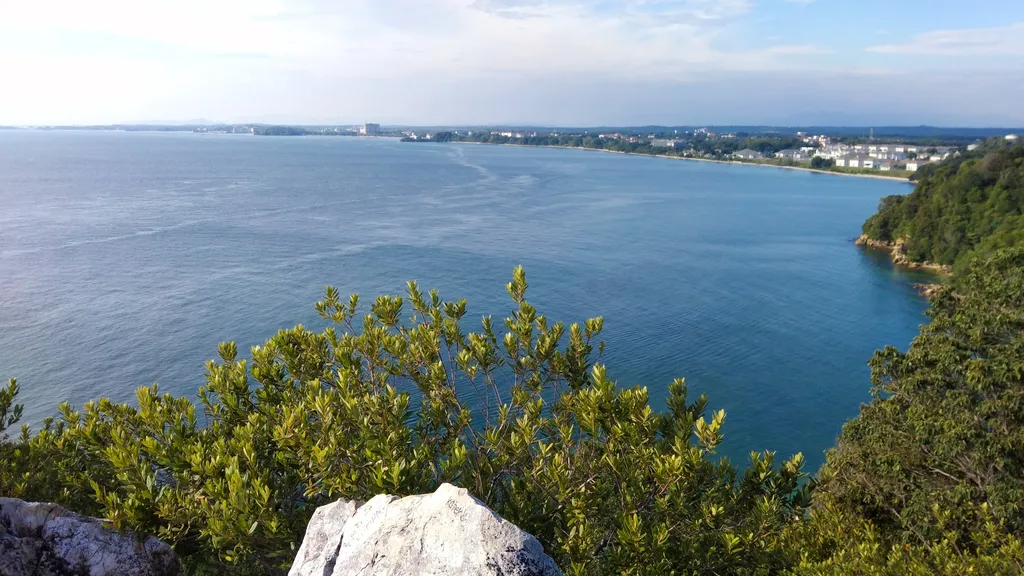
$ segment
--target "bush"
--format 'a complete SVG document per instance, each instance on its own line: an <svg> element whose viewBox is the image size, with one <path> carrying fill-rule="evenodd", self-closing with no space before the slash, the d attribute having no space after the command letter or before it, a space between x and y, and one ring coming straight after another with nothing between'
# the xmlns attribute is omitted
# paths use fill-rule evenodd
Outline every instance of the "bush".
<svg viewBox="0 0 1024 576"><path fill-rule="evenodd" d="M463 330L466 301L444 301L410 283L407 297L377 297L366 315L358 316L358 296L343 302L331 287L316 309L333 326L319 333L299 327L282 331L251 351L252 363L239 358L233 342L220 345L220 360L207 365L206 385L199 389L199 404L159 392L156 386L138 389L137 408L100 399L76 410L67 405L35 435L3 443L6 467L0 469L0 492L38 500L55 500L81 512L105 516L121 527L154 533L175 545L191 567L219 572L276 573L288 567L314 508L337 498L367 499L381 491L399 495L431 491L445 481L466 487L504 517L537 536L567 574L646 573L777 574L796 561L785 531L804 515L811 498L799 454L776 467L773 453L755 453L743 474L713 454L722 437L723 411L705 416L706 398L689 401L683 380L672 381L665 413L653 411L645 388L619 389L595 360L600 317L566 327L539 314L525 298L527 281L521 267L506 288L515 306L500 335L488 316L477 333ZM17 420L14 384L0 398L0 426Z"/></svg>
<svg viewBox="0 0 1024 576"><path fill-rule="evenodd" d="M828 159L818 156L816 156L811 159L811 168L816 169L827 170L833 168L835 165L835 159Z"/></svg>
<svg viewBox="0 0 1024 576"><path fill-rule="evenodd" d="M954 532L926 544L895 542L885 537L872 522L862 517L851 515L838 507L828 494L822 492L817 495L815 511L810 520L799 526L801 558L791 574L796 576L954 576L973 574L989 576L1012 576L1024 573L1024 548L1019 538L1007 532L1004 526L996 520L988 507L982 504L976 507L979 518L984 518L982 529L970 535L966 545ZM935 522L940 525L944 514L937 511Z"/></svg>

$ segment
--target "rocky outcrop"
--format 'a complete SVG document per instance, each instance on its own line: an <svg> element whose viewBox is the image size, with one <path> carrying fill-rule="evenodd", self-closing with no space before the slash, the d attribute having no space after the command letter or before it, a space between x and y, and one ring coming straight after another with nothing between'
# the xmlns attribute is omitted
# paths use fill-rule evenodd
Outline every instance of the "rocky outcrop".
<svg viewBox="0 0 1024 576"><path fill-rule="evenodd" d="M177 557L169 545L153 537L143 538L114 531L106 521L74 514L55 504L26 502L10 498L0 498L0 576L176 576L179 570Z"/></svg>
<svg viewBox="0 0 1024 576"><path fill-rule="evenodd" d="M883 249L889 251L892 261L897 265L904 266L911 269L925 270L941 274L952 274L952 266L928 262L921 262L913 261L908 257L906 243L905 239L898 239L894 242L889 242L872 239L863 234L855 240L855 245L865 247L877 249Z"/></svg>
<svg viewBox="0 0 1024 576"><path fill-rule="evenodd" d="M553 576L561 573L535 538L497 515L463 489L444 483L432 494L400 498L381 494L361 505L342 500L318 509L312 519L289 576L399 575L414 574L441 576L451 575Z"/></svg>
<svg viewBox="0 0 1024 576"><path fill-rule="evenodd" d="M872 239L866 235L862 234L854 242L857 246L874 248L879 249L891 250L893 246L891 243L884 241Z"/></svg>
<svg viewBox="0 0 1024 576"><path fill-rule="evenodd" d="M923 284L915 284L914 287L918 292L921 296L930 297L928 298L938 295L942 289L942 285L938 284L925 283Z"/></svg>

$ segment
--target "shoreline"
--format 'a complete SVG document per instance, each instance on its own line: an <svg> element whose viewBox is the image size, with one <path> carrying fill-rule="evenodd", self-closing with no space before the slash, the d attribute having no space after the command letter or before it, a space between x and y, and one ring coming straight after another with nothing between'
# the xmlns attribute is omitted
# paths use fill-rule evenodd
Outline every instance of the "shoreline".
<svg viewBox="0 0 1024 576"><path fill-rule="evenodd" d="M927 272L940 277L952 277L952 266L930 262L918 262L910 260L906 257L905 241L901 239L891 243L872 239L862 234L854 241L854 245L867 249L887 251L894 265L913 270ZM935 287L935 284L920 284L921 287Z"/></svg>
<svg viewBox="0 0 1024 576"><path fill-rule="evenodd" d="M726 160L719 160L703 158L692 158L654 154L616 151L603 149L582 147L504 143L474 142L450 142L454 144L461 144L520 147L529 148L545 148L569 150L578 150L657 158L701 162L706 162L735 165L762 167L793 170L840 176L896 181L911 184L915 184L907 178L869 174L847 173L796 166L786 166Z"/></svg>

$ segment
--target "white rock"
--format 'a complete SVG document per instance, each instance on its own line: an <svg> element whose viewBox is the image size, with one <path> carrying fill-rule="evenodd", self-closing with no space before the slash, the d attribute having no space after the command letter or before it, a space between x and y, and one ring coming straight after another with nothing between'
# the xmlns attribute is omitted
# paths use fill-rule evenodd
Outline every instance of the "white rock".
<svg viewBox="0 0 1024 576"><path fill-rule="evenodd" d="M562 574L534 537L501 518L465 490L444 483L434 494L400 498L381 494L359 507L341 527L337 521L329 524L323 519L332 515L332 511L319 512L325 508L336 507L339 502L320 509L311 524L289 576L406 575L410 574L438 576L459 575L551 576ZM345 514L337 513L333 518L340 520ZM332 564L334 569L328 572L327 567ZM341 501L347 507L353 503ZM319 554L321 561L313 560Z"/></svg>
<svg viewBox="0 0 1024 576"><path fill-rule="evenodd" d="M306 533L289 573L290 575L319 576L331 576L341 543L344 527L356 512L357 506L354 501L339 500L333 503L318 508L307 526Z"/></svg>
<svg viewBox="0 0 1024 576"><path fill-rule="evenodd" d="M104 521L71 513L56 504L31 503L9 498L0 498L0 576L84 575L93 576L175 576L178 572L178 561L170 546L152 537L141 539L131 534L123 534L114 530Z"/></svg>

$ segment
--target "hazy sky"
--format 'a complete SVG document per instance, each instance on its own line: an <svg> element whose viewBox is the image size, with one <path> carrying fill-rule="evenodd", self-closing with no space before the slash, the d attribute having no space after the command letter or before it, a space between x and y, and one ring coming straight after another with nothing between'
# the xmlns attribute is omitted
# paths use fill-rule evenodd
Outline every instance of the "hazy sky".
<svg viewBox="0 0 1024 576"><path fill-rule="evenodd" d="M1024 0L462 0L0 0L0 124L105 123L202 119L231 122L472 124L509 123L556 125L717 124L843 124L1024 125Z"/></svg>

